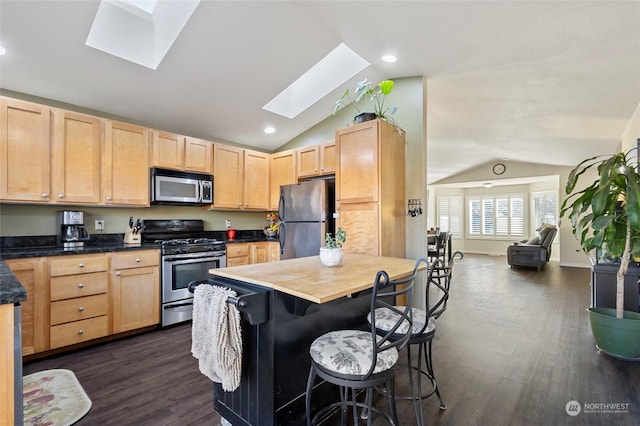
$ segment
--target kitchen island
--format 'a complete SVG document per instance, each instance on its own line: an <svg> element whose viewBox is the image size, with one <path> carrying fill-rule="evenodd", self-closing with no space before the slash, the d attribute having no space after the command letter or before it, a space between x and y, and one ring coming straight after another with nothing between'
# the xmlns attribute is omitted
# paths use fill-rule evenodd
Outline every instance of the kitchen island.
<svg viewBox="0 0 640 426"><path fill-rule="evenodd" d="M219 384L214 384L214 409L235 426L242 425L263 426L304 424L305 411L304 406L305 389L310 365L308 350L313 340L326 332L339 329L363 329L367 327L366 317L370 309L370 291L379 270L385 270L392 279L403 277L413 272L416 260L345 253L340 267L331 268L321 265L318 256L210 270L213 277L208 283L228 287L237 291L239 299L238 306L242 314L243 352L241 385L235 392L224 392ZM331 385L314 394L312 411L337 398L337 389Z"/></svg>

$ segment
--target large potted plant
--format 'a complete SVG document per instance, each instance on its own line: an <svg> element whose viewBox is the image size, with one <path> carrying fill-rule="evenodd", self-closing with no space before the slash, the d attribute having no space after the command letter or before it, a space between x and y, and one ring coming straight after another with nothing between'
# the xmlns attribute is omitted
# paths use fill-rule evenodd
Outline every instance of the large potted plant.
<svg viewBox="0 0 640 426"><path fill-rule="evenodd" d="M628 152L593 157L583 161L571 171L567 181L565 191L568 196L562 204L561 216L568 215L571 222L572 231L587 254L595 250L606 251L610 257L619 258L619 267L616 276L616 309L597 307L589 308L590 323L598 348L608 354L627 359L640 360L640 314L623 310L624 302L624 280L632 256L640 254L640 175L634 163L636 159L631 155L635 148ZM587 170L597 168L598 177L583 189L576 189L576 186Z"/></svg>
<svg viewBox="0 0 640 426"><path fill-rule="evenodd" d="M336 102L333 113L336 113L345 106L350 103L354 106L358 114L354 118L353 122L358 123L380 118L392 124L398 131L403 131L393 116L397 110L397 107L389 107L385 105L386 96L390 94L395 84L393 80L382 80L376 86L366 78L357 83L354 95L353 97L350 90L347 88ZM360 109L358 105L363 101L368 101L370 110L364 111Z"/></svg>

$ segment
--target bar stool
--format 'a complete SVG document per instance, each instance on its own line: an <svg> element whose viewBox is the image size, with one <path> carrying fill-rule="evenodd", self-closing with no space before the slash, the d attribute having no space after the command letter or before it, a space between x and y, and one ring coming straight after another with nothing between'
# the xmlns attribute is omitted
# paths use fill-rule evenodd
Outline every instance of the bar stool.
<svg viewBox="0 0 640 426"><path fill-rule="evenodd" d="M394 394L394 377L396 364L399 357L398 351L405 346L410 336L412 327L412 313L411 306L414 280L421 263L427 260L422 259L417 262L411 275L403 279L391 280L385 271L377 272L371 298L371 311L384 308L396 314L397 321L389 326L389 331L379 335L375 318L371 323L370 329L366 331L354 330L341 330L329 332L317 338L310 346L310 353L312 360L306 391L306 404L307 426L311 425L335 408L341 408L341 424L346 424L347 408L352 407L354 424L357 424L358 407L366 409L370 426L373 412L383 417L392 425L398 425ZM320 409L312 418L311 413L311 399L316 376L340 387L341 400ZM385 386L390 410L390 416L373 406L373 389L378 386ZM395 307L392 302L396 296L406 295L408 303L406 308ZM356 401L357 390L366 390L365 403Z"/></svg>
<svg viewBox="0 0 640 426"><path fill-rule="evenodd" d="M455 251L447 265L441 258L434 261L429 268L425 285L425 310L417 308L412 308L413 323L412 332L407 345L407 364L409 372L409 381L411 396L406 397L400 396L394 397L398 399L411 400L415 411L417 425L424 426L421 401L435 394L439 400L439 406L441 410L447 409L438 387L433 369L432 350L432 344L436 329L436 319L440 317L446 309L449 297L453 266L456 258L463 259L463 252ZM369 314L368 319L371 324L375 321L379 334L389 333L389 325L395 321L396 317L395 312L384 307L376 309L374 315ZM426 394L422 395L422 379L423 374L429 381L433 388ZM412 362L411 349L414 345L418 346L418 360L415 366ZM430 304L430 292L433 288L437 289L438 296L434 304ZM417 374L417 390L414 384L414 370ZM398 309L403 309L403 306L397 306ZM424 358L424 369L421 365Z"/></svg>

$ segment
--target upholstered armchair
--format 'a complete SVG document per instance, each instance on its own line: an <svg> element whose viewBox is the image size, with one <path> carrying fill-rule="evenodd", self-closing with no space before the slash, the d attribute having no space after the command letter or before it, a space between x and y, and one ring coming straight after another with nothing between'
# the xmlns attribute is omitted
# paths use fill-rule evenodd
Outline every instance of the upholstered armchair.
<svg viewBox="0 0 640 426"><path fill-rule="evenodd" d="M557 227L554 225L543 224L536 232L536 236L528 240L524 240L514 243L507 248L507 260L509 265L513 268L513 266L535 267L539 270L548 262L551 254L551 246L557 232Z"/></svg>

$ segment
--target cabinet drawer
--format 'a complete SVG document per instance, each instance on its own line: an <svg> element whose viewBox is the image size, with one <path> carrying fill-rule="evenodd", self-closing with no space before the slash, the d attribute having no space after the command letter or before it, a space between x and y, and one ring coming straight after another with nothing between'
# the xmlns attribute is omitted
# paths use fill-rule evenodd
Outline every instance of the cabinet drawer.
<svg viewBox="0 0 640 426"><path fill-rule="evenodd" d="M236 266L247 265L249 264L248 257L249 256L247 256L243 257L227 258L227 266L229 267Z"/></svg>
<svg viewBox="0 0 640 426"><path fill-rule="evenodd" d="M50 327L50 345L51 349L57 348L82 342L109 335L108 318L107 315L78 321Z"/></svg>
<svg viewBox="0 0 640 426"><path fill-rule="evenodd" d="M103 254L92 256L66 256L50 259L50 276L58 276L107 271L108 267L108 260L107 255Z"/></svg>
<svg viewBox="0 0 640 426"><path fill-rule="evenodd" d="M227 258L239 257L248 256L249 254L249 245L247 244L230 244L227 248L226 253L227 251Z"/></svg>
<svg viewBox="0 0 640 426"><path fill-rule="evenodd" d="M50 280L50 301L54 301L105 293L107 292L108 284L108 272L98 272L98 273L74 275L70 276L52 277Z"/></svg>
<svg viewBox="0 0 640 426"><path fill-rule="evenodd" d="M160 255L158 250L148 250L144 251L129 252L111 253L112 267L113 270L143 267L159 265Z"/></svg>
<svg viewBox="0 0 640 426"><path fill-rule="evenodd" d="M51 303L51 325L55 325L106 315L108 308L108 299L106 294L101 294L97 295L58 301Z"/></svg>

